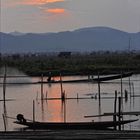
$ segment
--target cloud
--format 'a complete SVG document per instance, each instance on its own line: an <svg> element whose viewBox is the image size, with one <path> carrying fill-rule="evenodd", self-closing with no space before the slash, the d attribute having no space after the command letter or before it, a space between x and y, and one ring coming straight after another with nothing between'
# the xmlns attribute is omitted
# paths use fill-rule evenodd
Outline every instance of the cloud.
<svg viewBox="0 0 140 140"><path fill-rule="evenodd" d="M45 10L46 12L54 14L61 14L65 12L65 9L60 8L56 8L54 9L49 9Z"/></svg>
<svg viewBox="0 0 140 140"><path fill-rule="evenodd" d="M44 12L52 15L53 13L53 15L58 14L62 14L66 12L66 8L65 10L64 6L65 8L64 3L67 1L65 0L47 0L47 3L45 3L41 5L40 6L40 10L41 8L43 12L44 10Z"/></svg>
<svg viewBox="0 0 140 140"><path fill-rule="evenodd" d="M35 6L40 5L51 4L60 2L64 2L66 0L2 0L3 5L6 7L11 7L22 6L26 6L37 5Z"/></svg>
<svg viewBox="0 0 140 140"><path fill-rule="evenodd" d="M65 0L2 0L5 5L3 6L6 7L9 9L10 7L13 8L21 6L25 8L28 6L33 8L37 8L46 13L55 14L60 14L65 13L64 5L63 4L67 1Z"/></svg>
<svg viewBox="0 0 140 140"><path fill-rule="evenodd" d="M17 4L26 5L41 5L50 3L63 2L65 0L24 0L20 2Z"/></svg>
<svg viewBox="0 0 140 140"><path fill-rule="evenodd" d="M66 0L47 0L47 3L51 3L60 2L64 2Z"/></svg>
<svg viewBox="0 0 140 140"><path fill-rule="evenodd" d="M62 2L65 0L25 0L19 3L22 3L20 4L31 5L39 5L51 3Z"/></svg>
<svg viewBox="0 0 140 140"><path fill-rule="evenodd" d="M40 7L40 10L42 6L42 9L46 12L54 14L63 13L65 12L65 9L63 7L59 6L59 3L62 3L66 1L64 0L22 0L24 1L20 2L20 4L25 5L35 5Z"/></svg>

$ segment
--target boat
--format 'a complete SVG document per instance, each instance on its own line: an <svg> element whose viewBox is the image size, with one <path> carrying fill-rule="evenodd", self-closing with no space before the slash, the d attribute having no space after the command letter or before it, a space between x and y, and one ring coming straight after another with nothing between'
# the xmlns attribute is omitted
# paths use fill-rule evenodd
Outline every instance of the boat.
<svg viewBox="0 0 140 140"><path fill-rule="evenodd" d="M24 119L23 115L20 114L21 117L19 118L18 116L20 115L17 115L17 121L14 121L14 123L28 127L30 129L97 129L101 130L110 128L111 127L119 126L125 124L137 121L138 119L133 120L129 120L115 121L116 122L112 121L108 121L94 122L95 121L89 122L40 122L28 120Z"/></svg>
<svg viewBox="0 0 140 140"><path fill-rule="evenodd" d="M113 80L117 79L124 78L132 76L133 73L131 72L126 72L128 73L124 73L115 75L103 76L104 77L91 78L85 79L71 80L62 80L64 81L59 80L55 81L56 80L51 80L51 79L50 75L47 81L38 81L38 83L61 83L59 82L66 83L76 83L91 82L101 82Z"/></svg>
<svg viewBox="0 0 140 140"><path fill-rule="evenodd" d="M101 81L99 82L112 80L119 79L129 77L133 75L133 72L126 72L128 73L124 73L110 76L101 77L100 76L98 80L98 78L92 79L95 81Z"/></svg>
<svg viewBox="0 0 140 140"><path fill-rule="evenodd" d="M94 83L108 81L117 79L129 77L133 75L133 73L131 72L126 72L128 73L124 73L115 75L104 76L100 77L102 76L95 78L80 79L72 80L61 80L63 81L59 80L52 80L50 76L48 78L46 81L28 82L13 82L15 83L8 82L5 84L11 84L9 85L16 84L21 84L19 85L26 84L35 84L46 83L50 84L48 83L62 83L60 82L65 83L78 83L93 82L93 83L96 82ZM29 76L7 76L7 78L18 78L27 77ZM3 77L4 76L0 76L2 79ZM2 83L0 82L0 84L4 84Z"/></svg>
<svg viewBox="0 0 140 140"><path fill-rule="evenodd" d="M95 117L99 117L112 116L117 115L115 116L124 115L133 115L137 116L140 115L140 111L135 111L131 112L119 112L121 113L117 112L116 113L110 112L99 115L96 115L84 116L86 118Z"/></svg>

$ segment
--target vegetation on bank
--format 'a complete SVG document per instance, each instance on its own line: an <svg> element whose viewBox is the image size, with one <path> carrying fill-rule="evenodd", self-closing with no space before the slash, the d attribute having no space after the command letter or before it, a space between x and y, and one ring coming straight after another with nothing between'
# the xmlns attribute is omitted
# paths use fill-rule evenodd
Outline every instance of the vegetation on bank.
<svg viewBox="0 0 140 140"><path fill-rule="evenodd" d="M34 76L38 76L42 74L43 73L44 75L48 75L50 71L51 71L53 75L59 75L60 71L64 75L78 75L97 74L98 72L101 74L106 74L119 73L122 71L132 71L135 73L140 73L140 53L128 53L124 52L119 53L113 52L115 53L107 52L99 52L101 53L83 54L72 54L72 55L68 57L62 56L62 57L55 55L41 55L19 56L21 55L15 56L17 55L9 56L4 56L1 58L0 65L2 68L5 64L10 67L14 67L20 70L29 75Z"/></svg>

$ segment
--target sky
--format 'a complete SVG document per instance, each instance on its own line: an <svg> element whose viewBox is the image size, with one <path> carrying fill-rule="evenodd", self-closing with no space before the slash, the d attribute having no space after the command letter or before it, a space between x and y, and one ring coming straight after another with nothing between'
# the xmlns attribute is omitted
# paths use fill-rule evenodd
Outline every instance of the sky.
<svg viewBox="0 0 140 140"><path fill-rule="evenodd" d="M87 27L104 26L113 28L129 32L140 32L140 0L0 0L0 27L1 32L12 32L17 31L26 33L28 32L39 33L67 31L71 31L77 29Z"/></svg>

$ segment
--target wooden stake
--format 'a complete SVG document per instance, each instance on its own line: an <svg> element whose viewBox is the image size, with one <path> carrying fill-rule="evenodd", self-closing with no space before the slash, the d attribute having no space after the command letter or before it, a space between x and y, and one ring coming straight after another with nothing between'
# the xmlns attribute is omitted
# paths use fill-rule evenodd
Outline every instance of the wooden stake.
<svg viewBox="0 0 140 140"><path fill-rule="evenodd" d="M48 94L47 90L46 93L46 99L47 101Z"/></svg>
<svg viewBox="0 0 140 140"><path fill-rule="evenodd" d="M133 95L133 99L132 97L133 101L133 108L135 103L134 93L135 95L134 90L134 85L132 81L132 85Z"/></svg>
<svg viewBox="0 0 140 140"><path fill-rule="evenodd" d="M122 79L122 70L121 72L121 99L123 96L123 92Z"/></svg>
<svg viewBox="0 0 140 140"><path fill-rule="evenodd" d="M133 98L135 94L134 87L134 83L132 83L133 94Z"/></svg>
<svg viewBox="0 0 140 140"><path fill-rule="evenodd" d="M62 101L64 97L63 93L64 95L63 90L62 79L61 72L60 75L60 80L61 92L61 97Z"/></svg>
<svg viewBox="0 0 140 140"><path fill-rule="evenodd" d="M118 107L118 115L119 113L118 118L119 122L121 122L121 106L122 100L121 102L122 98L120 97L117 99L119 100ZM121 125L119 125L119 130L121 130Z"/></svg>
<svg viewBox="0 0 140 140"><path fill-rule="evenodd" d="M122 101L123 97L123 87L122 74L123 74L121 70L121 110L123 110L123 99Z"/></svg>
<svg viewBox="0 0 140 140"><path fill-rule="evenodd" d="M77 101L79 98L79 96L77 92Z"/></svg>
<svg viewBox="0 0 140 140"><path fill-rule="evenodd" d="M35 101L33 99L33 122L35 122Z"/></svg>
<svg viewBox="0 0 140 140"><path fill-rule="evenodd" d="M129 76L129 85L130 95L130 99L131 97L131 80Z"/></svg>
<svg viewBox="0 0 140 140"><path fill-rule="evenodd" d="M6 126L5 115L3 114L2 113L4 125L4 130L6 131L7 130Z"/></svg>
<svg viewBox="0 0 140 140"><path fill-rule="evenodd" d="M5 101L6 97L5 99L6 91L6 83L7 71L6 64L5 67L4 73L3 86L3 97L4 103L5 105Z"/></svg>
<svg viewBox="0 0 140 140"><path fill-rule="evenodd" d="M66 100L64 100L64 123L66 123ZM65 93L64 93L65 94ZM64 95L65 96L65 95Z"/></svg>
<svg viewBox="0 0 140 140"><path fill-rule="evenodd" d="M99 75L99 71L98 74L98 91L99 103L100 106L100 98L101 100L100 91L100 81L99 77L100 79Z"/></svg>
<svg viewBox="0 0 140 140"><path fill-rule="evenodd" d="M114 108L114 112L113 121L116 122L117 121L116 116L117 111L116 113L117 107L117 105L116 107L117 103L117 91L115 91L115 95ZM114 130L116 130L116 126L114 126Z"/></svg>
<svg viewBox="0 0 140 140"><path fill-rule="evenodd" d="M125 102L127 102L128 98L128 92L125 88L124 94L125 92Z"/></svg>
<svg viewBox="0 0 140 140"><path fill-rule="evenodd" d="M41 76L41 100L43 100L43 73Z"/></svg>

